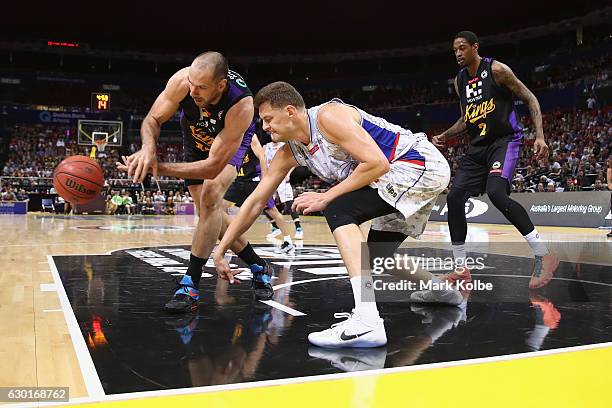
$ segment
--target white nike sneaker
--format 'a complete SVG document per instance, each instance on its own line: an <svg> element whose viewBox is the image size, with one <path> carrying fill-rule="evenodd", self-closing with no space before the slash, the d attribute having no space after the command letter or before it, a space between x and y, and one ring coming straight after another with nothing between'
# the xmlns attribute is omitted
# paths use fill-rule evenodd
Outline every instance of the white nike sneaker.
<svg viewBox="0 0 612 408"><path fill-rule="evenodd" d="M275 248L274 252L276 253L283 254L293 254L295 253L295 249L294 245L286 241L284 241L280 247Z"/></svg>
<svg viewBox="0 0 612 408"><path fill-rule="evenodd" d="M413 292L410 296L410 301L414 303L436 303L447 304L455 306L461 305L464 300L462 295L459 290L424 290Z"/></svg>
<svg viewBox="0 0 612 408"><path fill-rule="evenodd" d="M307 349L310 357L327 360L335 367L346 372L351 372L384 368L387 352L386 347L368 348L353 348L333 349L311 346Z"/></svg>
<svg viewBox="0 0 612 408"><path fill-rule="evenodd" d="M301 227L300 228L296 228L296 233L295 231L294 239L298 240L302 240L304 235L303 230Z"/></svg>
<svg viewBox="0 0 612 408"><path fill-rule="evenodd" d="M268 233L266 237L267 239L271 239L276 237L281 234L282 234L282 231L278 228L273 228L272 232Z"/></svg>
<svg viewBox="0 0 612 408"><path fill-rule="evenodd" d="M344 347L378 347L387 344L387 339L383 319L379 317L377 322L373 325L365 323L354 309L352 313L335 313L334 318L346 318L346 320L332 325L331 328L318 332L313 332L308 335L308 339L311 344L321 347L337 348Z"/></svg>

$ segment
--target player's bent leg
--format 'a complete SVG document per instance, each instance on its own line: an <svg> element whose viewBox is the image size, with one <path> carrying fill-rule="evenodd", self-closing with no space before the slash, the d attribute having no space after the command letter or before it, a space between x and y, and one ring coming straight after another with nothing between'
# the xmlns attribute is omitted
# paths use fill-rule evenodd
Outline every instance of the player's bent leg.
<svg viewBox="0 0 612 408"><path fill-rule="evenodd" d="M467 232L467 222L465 212L465 204L470 195L470 193L460 188L452 187L449 192L447 197L448 215L448 224L452 243L465 243Z"/></svg>
<svg viewBox="0 0 612 408"><path fill-rule="evenodd" d="M490 176L487 181L487 194L493 204L519 231L527 241L532 249L535 257L533 270L529 285L531 289L539 288L548 284L551 280L559 264L559 259L557 255L549 251L546 245L541 239L538 233L530 219L528 214L522 205L509 197L509 184L507 180L499 176Z"/></svg>
<svg viewBox="0 0 612 408"><path fill-rule="evenodd" d="M347 319L326 330L310 333L308 337L310 343L322 347L377 347L386 344L387 340L383 321L379 315L375 299L372 278L367 267L362 274L361 259L361 251L365 238L359 227L363 222L377 217L396 212L395 208L386 203L378 194L377 190L370 187L365 187L341 196L330 203L325 210L324 214L334 237L348 272L354 297L355 307L351 313L337 313L334 317Z"/></svg>
<svg viewBox="0 0 612 408"><path fill-rule="evenodd" d="M190 188L190 193L200 193L194 196L194 201L199 202L199 219L193 237L189 265L186 275L178 283L179 287L175 292L172 299L165 306L166 310L172 313L182 313L196 310L199 299L199 293L198 289L204 266L220 233L222 225L222 201L224 194L236 175L236 169L232 166L226 166L222 172L214 179L205 181L199 188Z"/></svg>

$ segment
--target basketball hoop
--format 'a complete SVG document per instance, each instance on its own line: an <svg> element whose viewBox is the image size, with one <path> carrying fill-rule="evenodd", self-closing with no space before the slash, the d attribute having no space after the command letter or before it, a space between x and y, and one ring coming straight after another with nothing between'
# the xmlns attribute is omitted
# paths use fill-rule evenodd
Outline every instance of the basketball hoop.
<svg viewBox="0 0 612 408"><path fill-rule="evenodd" d="M108 142L106 139L99 139L94 141L98 151L103 152Z"/></svg>

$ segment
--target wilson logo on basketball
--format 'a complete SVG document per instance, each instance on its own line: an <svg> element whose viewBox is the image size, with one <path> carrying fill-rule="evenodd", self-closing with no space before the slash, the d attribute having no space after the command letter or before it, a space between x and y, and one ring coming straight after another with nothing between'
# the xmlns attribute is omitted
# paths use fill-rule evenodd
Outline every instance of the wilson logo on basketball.
<svg viewBox="0 0 612 408"><path fill-rule="evenodd" d="M92 189L88 189L82 184L70 178L66 178L65 185L67 187L77 192L82 193L88 195L92 195L96 194L96 190Z"/></svg>
<svg viewBox="0 0 612 408"><path fill-rule="evenodd" d="M493 98L489 100L477 104L473 103L467 105L465 113L464 120L466 122L474 123L480 119L486 118L487 115L495 110L495 106Z"/></svg>

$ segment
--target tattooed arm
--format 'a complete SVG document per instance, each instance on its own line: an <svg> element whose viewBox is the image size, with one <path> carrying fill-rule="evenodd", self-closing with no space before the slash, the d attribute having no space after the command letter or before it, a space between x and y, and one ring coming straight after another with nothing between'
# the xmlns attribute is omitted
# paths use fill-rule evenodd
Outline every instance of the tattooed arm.
<svg viewBox="0 0 612 408"><path fill-rule="evenodd" d="M506 65L497 61L493 61L492 67L493 77L497 84L510 90L513 94L524 102L529 108L531 118L535 128L535 133L536 139L534 145L534 151L537 159L543 159L548 157L549 149L545 142L543 132L542 117L539 103L534 95L514 74L510 68Z"/></svg>

